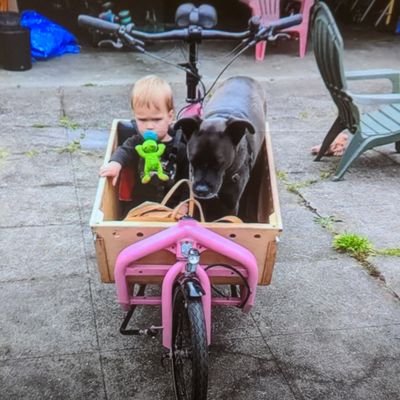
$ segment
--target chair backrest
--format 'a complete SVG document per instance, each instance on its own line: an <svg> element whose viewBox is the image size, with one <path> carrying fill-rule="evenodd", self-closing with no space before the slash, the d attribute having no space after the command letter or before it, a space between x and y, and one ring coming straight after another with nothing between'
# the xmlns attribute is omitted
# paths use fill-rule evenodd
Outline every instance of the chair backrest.
<svg viewBox="0 0 400 400"><path fill-rule="evenodd" d="M244 3L245 3L250 7L252 11L252 15L261 16L262 22L265 23L279 19L280 15L280 0L239 0Z"/></svg>
<svg viewBox="0 0 400 400"><path fill-rule="evenodd" d="M301 4L300 12L302 15L302 24L306 25L308 27L310 16L310 12L315 2L314 0L303 0Z"/></svg>
<svg viewBox="0 0 400 400"><path fill-rule="evenodd" d="M322 2L319 2L315 5L312 20L312 35L315 58L320 72L324 82L338 108L340 121L350 132L355 133L359 127L360 121L360 115L358 109L347 92L347 88L343 65L343 40L334 18L326 4Z"/></svg>

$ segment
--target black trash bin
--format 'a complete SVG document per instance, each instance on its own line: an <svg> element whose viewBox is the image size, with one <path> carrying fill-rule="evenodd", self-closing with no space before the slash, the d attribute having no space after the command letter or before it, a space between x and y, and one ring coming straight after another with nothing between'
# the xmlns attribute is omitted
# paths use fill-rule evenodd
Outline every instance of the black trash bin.
<svg viewBox="0 0 400 400"><path fill-rule="evenodd" d="M20 22L20 17L19 13L13 12L0 12L0 64L4 69L14 71L23 71L31 69L32 65L31 60L30 31L27 29L21 27Z"/></svg>
<svg viewBox="0 0 400 400"><path fill-rule="evenodd" d="M20 26L20 14L16 12L0 12L0 30L7 30L18 29Z"/></svg>
<svg viewBox="0 0 400 400"><path fill-rule="evenodd" d="M24 71L32 68L31 57L30 34L30 29L20 28L18 30L0 31L0 41L2 52L1 62L4 69L14 71Z"/></svg>

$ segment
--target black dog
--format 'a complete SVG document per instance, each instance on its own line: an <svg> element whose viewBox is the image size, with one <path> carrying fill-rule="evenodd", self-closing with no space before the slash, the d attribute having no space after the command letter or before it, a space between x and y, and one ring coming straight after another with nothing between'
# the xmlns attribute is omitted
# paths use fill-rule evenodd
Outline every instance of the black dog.
<svg viewBox="0 0 400 400"><path fill-rule="evenodd" d="M263 141L265 132L266 106L265 94L260 84L252 78L241 76L227 79L224 83L220 85L205 106L203 120L197 117L180 119L176 123L175 128L181 128L187 140L187 148L191 178L195 195L202 203L205 208L207 220L214 219L229 214L237 215L240 199L248 181Z"/></svg>

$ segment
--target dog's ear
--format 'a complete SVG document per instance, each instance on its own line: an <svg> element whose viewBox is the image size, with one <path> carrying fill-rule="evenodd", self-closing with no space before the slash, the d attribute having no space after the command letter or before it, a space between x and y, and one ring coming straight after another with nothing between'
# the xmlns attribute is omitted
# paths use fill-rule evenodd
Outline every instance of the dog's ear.
<svg viewBox="0 0 400 400"><path fill-rule="evenodd" d="M254 134L255 130L253 124L247 120L234 118L230 117L227 121L227 125L225 131L228 134L235 146L239 143L246 131L246 129L249 133Z"/></svg>
<svg viewBox="0 0 400 400"><path fill-rule="evenodd" d="M198 130L201 123L201 118L197 117L198 116L194 116L192 117L188 117L180 119L175 123L174 128L176 130L181 128L186 138L186 140L189 140L194 131Z"/></svg>

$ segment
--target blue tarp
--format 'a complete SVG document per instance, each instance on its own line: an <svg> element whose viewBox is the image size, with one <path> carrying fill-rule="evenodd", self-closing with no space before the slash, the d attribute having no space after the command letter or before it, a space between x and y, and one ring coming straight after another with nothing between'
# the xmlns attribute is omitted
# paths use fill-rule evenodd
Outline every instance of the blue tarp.
<svg viewBox="0 0 400 400"><path fill-rule="evenodd" d="M80 49L77 43L76 37L64 28L37 12L29 10L22 12L21 21L21 25L26 28L30 29L31 39L31 54L33 58L41 60L62 55L66 53L79 53Z"/></svg>

